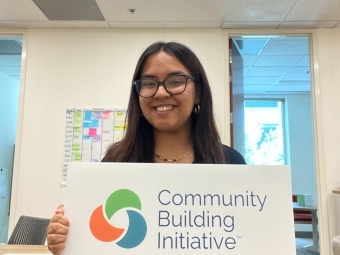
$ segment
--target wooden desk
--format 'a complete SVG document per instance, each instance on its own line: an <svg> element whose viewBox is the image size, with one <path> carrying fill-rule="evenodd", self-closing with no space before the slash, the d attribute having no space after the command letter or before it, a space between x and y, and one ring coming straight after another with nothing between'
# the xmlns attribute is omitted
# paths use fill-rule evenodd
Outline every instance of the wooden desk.
<svg viewBox="0 0 340 255"><path fill-rule="evenodd" d="M22 254L51 254L50 250L49 252L46 245L7 245L3 244L5 245L0 245L0 255L7 254L5 253Z"/></svg>
<svg viewBox="0 0 340 255"><path fill-rule="evenodd" d="M303 249L314 253L319 254L319 237L318 226L317 211L317 207L315 206L299 206L297 202L293 202L293 209L296 210L304 210L311 211L312 217L312 231L313 241L313 245L308 247L304 247ZM311 248L312 248L312 250L308 249Z"/></svg>

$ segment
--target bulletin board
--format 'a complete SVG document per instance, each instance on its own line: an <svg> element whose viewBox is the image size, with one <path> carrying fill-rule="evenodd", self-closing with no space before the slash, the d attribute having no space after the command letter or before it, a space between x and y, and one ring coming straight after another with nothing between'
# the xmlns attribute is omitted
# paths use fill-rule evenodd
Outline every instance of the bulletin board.
<svg viewBox="0 0 340 255"><path fill-rule="evenodd" d="M101 161L105 155L107 148L114 143L119 141L123 138L124 132L127 126L126 115L127 110L123 108L116 108L106 109L102 108L82 109L73 108L66 110L65 127L64 153L63 160L63 166L62 185L66 185L67 181L67 171L69 162L101 162Z"/></svg>

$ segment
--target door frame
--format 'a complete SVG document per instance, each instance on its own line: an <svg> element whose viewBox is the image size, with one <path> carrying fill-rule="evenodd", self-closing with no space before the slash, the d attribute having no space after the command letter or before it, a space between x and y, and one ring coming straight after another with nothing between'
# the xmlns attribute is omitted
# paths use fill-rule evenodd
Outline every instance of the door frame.
<svg viewBox="0 0 340 255"><path fill-rule="evenodd" d="M20 162L22 133L23 131L23 120L24 104L26 72L26 65L27 43L27 30L17 29L9 29L7 30L0 31L0 36L8 36L9 38L14 36L18 36L22 37L22 50L21 59L20 82L19 98L18 109L18 116L17 123L15 144L14 153L13 167L12 174L12 180L11 191L10 195L9 222L8 233L12 232L17 221L13 216L16 215L17 192L18 180L18 174Z"/></svg>
<svg viewBox="0 0 340 255"><path fill-rule="evenodd" d="M319 149L323 147L323 143L322 135L317 132L323 130L322 125L322 118L320 106L321 104L319 76L319 62L318 53L315 46L314 48L312 43L317 41L316 31L312 29L284 30L280 31L272 29L260 29L256 30L252 29L233 29L235 30L225 29L223 35L225 48L225 66L228 67L229 57L229 38L235 36L265 36L269 35L274 36L276 35L281 36L308 36L309 38L311 89L312 113L313 119L315 164L316 184L318 199L319 232L322 233L319 237L320 247L320 254L331 254L330 244L329 225L328 207L327 203L328 199L326 186L325 159L323 151ZM229 71L226 67L225 82L225 103L224 108L227 113L230 112L229 105L230 98L229 91ZM223 137L230 138L230 130L225 129L225 133ZM229 126L230 116L225 118L225 127Z"/></svg>

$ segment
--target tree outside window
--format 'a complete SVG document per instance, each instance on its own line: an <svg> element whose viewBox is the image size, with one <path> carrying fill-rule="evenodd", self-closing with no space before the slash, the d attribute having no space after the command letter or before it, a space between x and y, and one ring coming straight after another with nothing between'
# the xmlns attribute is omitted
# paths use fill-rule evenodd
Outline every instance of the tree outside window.
<svg viewBox="0 0 340 255"><path fill-rule="evenodd" d="M285 160L284 132L283 123L283 102L280 100L245 100L245 158L248 165L285 165Z"/></svg>

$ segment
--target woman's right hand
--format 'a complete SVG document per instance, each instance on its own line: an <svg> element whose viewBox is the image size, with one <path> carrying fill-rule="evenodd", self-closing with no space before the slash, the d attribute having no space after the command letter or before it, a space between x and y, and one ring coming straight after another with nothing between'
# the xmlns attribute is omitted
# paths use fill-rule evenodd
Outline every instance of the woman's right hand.
<svg viewBox="0 0 340 255"><path fill-rule="evenodd" d="M47 229L47 237L48 249L55 255L60 255L62 250L65 248L65 243L67 236L67 235L69 228L69 222L68 218L64 216L64 205L60 205L55 212L55 214L52 218L50 223Z"/></svg>

